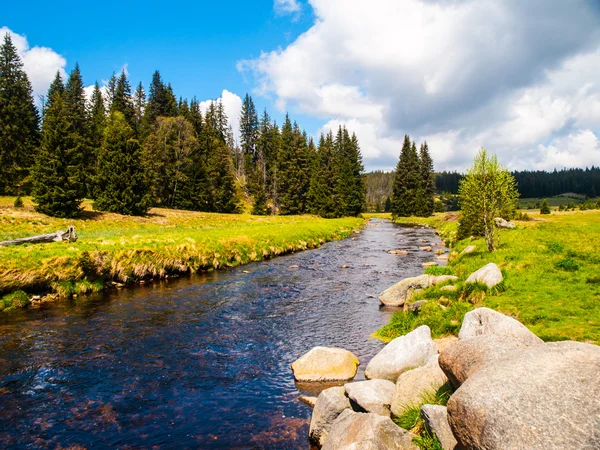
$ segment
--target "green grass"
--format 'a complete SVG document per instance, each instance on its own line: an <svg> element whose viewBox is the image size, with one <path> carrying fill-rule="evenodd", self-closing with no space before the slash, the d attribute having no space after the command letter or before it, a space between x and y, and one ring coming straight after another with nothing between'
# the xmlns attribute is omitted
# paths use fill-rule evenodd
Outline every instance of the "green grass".
<svg viewBox="0 0 600 450"><path fill-rule="evenodd" d="M516 318L545 341L571 340L600 343L600 257L597 252L600 239L600 211L573 211L543 216L531 213L532 221L518 222L515 230L501 230L501 246L493 253L488 253L483 239L459 241L452 244L453 251L449 264L459 278L456 292L441 291L438 285L418 293L410 301L426 299L431 301L424 305L419 315L401 312L394 315L390 323L374 334L381 339L390 340L423 324L430 325L434 336L438 337L447 334L457 334L464 313L475 307L486 306ZM480 286L465 285L464 280L473 272L490 262L495 262L502 270L506 280L492 292ZM478 249L472 254L457 256L467 245L475 245ZM437 216L422 222L430 224L439 223L441 218ZM443 227L451 234L452 224L442 220ZM418 217L401 221L422 221Z"/></svg>
<svg viewBox="0 0 600 450"><path fill-rule="evenodd" d="M91 211L89 202L84 202L85 210L81 218L76 220L55 219L35 212L30 198L23 198L24 208L13 208L15 197L0 197L0 241L62 230L73 224L80 238L74 243L54 243L7 247L0 247L0 295L19 290L29 292L52 291L67 297L100 290L106 280L127 284L143 280L161 278L171 274L182 274L231 267L288 253L317 247L327 241L344 238L365 224L362 218L323 219L313 216L261 216L216 214L160 209L152 209L146 217L133 217Z"/></svg>

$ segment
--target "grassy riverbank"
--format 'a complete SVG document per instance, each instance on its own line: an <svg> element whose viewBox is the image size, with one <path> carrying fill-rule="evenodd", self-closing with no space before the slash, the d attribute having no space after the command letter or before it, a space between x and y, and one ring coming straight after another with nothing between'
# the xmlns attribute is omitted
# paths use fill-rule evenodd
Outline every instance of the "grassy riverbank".
<svg viewBox="0 0 600 450"><path fill-rule="evenodd" d="M429 324L435 336L458 333L463 314L475 307L486 306L515 317L543 339L549 341L568 339L600 343L600 255L597 250L600 234L600 211L574 211L543 216L531 214L532 221L518 222L515 230L501 230L501 247L494 253L487 252L483 238L452 243L454 251L459 252L469 245L478 247L474 253L452 258L444 272L456 274L460 279L457 292L440 291L438 286L422 291L412 299L430 299L419 315L401 312L395 314L390 324L377 331L376 336L388 340L405 333L422 324ZM489 262L495 262L503 271L505 280L500 288L488 293L482 287L465 285L464 280L473 272ZM431 218L402 218L399 222L425 224L437 228L444 239L452 240L457 225L455 215L438 214Z"/></svg>
<svg viewBox="0 0 600 450"><path fill-rule="evenodd" d="M76 220L56 219L35 212L30 199L24 198L25 208L13 208L14 197L0 197L0 241L62 230L74 224L79 237L78 242L41 244L14 247L0 247L0 295L5 295L15 291L38 292L53 292L65 297L102 289L107 281L128 284L167 276L235 266L309 248L318 247L322 242L343 238L363 225L364 220L359 218L323 219L313 216L261 216L216 214L160 209L152 209L146 217L133 217L92 211L87 201L82 217Z"/></svg>

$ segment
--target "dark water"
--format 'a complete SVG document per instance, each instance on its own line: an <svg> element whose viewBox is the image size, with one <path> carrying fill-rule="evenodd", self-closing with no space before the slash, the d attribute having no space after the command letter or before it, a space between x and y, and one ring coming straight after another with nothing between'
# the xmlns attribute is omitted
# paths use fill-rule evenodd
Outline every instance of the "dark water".
<svg viewBox="0 0 600 450"><path fill-rule="evenodd" d="M368 336L387 321L393 312L380 309L378 299L371 297L405 276L413 276L422 272L421 262L434 259L431 253L417 251L422 239L439 240L430 230L398 227L386 221L373 220L356 239L330 243L318 249L228 271L96 296L50 306L45 310L0 314L0 448L108 448L308 448L307 434L311 409L297 400L301 386L295 386L289 364L315 345L341 346L355 353L361 361L358 379L362 378L367 361L384 345ZM414 249L409 256L392 256L385 251L396 248Z"/></svg>

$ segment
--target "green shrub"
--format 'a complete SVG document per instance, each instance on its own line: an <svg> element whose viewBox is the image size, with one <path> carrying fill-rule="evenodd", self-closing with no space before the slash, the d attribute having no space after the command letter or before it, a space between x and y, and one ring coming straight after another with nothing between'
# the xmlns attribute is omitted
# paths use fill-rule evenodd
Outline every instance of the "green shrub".
<svg viewBox="0 0 600 450"><path fill-rule="evenodd" d="M555 263L555 267L558 269L563 270L569 272L574 272L578 270L579 270L579 266L575 260L571 257L569 256L567 257L562 259Z"/></svg>
<svg viewBox="0 0 600 450"><path fill-rule="evenodd" d="M591 284L600 284L600 276L598 275L594 275L596 276L587 277L586 279L586 283Z"/></svg>
<svg viewBox="0 0 600 450"><path fill-rule="evenodd" d="M518 210L515 214L514 219L520 221L530 221L531 219L531 217L526 213L519 211Z"/></svg>
<svg viewBox="0 0 600 450"><path fill-rule="evenodd" d="M546 215L551 213L551 212L550 208L546 199L543 199L543 200L540 207L540 214Z"/></svg>
<svg viewBox="0 0 600 450"><path fill-rule="evenodd" d="M65 298L71 298L75 292L75 289L73 283L69 281L63 281L57 282L52 284L52 288L60 297Z"/></svg>
<svg viewBox="0 0 600 450"><path fill-rule="evenodd" d="M28 306L30 302L28 295L23 291L19 290L6 295L0 300L0 310L10 310L18 308L24 308Z"/></svg>
<svg viewBox="0 0 600 450"><path fill-rule="evenodd" d="M551 253L563 253L564 251L564 246L560 243L552 241L547 244L548 250Z"/></svg>
<svg viewBox="0 0 600 450"><path fill-rule="evenodd" d="M22 208L24 205L23 201L21 197L22 196L17 196L17 197L14 202L13 205L15 208Z"/></svg>

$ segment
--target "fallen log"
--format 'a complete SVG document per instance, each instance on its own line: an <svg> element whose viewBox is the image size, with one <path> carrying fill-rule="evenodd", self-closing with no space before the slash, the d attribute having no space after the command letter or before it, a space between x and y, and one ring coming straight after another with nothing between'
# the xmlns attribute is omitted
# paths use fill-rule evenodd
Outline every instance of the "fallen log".
<svg viewBox="0 0 600 450"><path fill-rule="evenodd" d="M74 226L69 226L66 231L58 231L54 233L39 235L30 237L20 238L12 240L0 242L0 247L3 247L16 245L29 244L41 243L60 242L65 241L70 242L74 242L78 239Z"/></svg>

